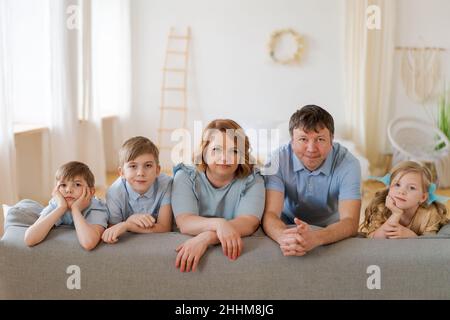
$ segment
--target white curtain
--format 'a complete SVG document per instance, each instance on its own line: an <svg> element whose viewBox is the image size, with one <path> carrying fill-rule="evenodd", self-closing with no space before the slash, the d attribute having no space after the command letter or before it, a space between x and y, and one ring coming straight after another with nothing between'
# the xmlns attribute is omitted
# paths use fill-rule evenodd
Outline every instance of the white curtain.
<svg viewBox="0 0 450 320"><path fill-rule="evenodd" d="M74 72L73 59L76 59L76 53L73 52L77 42L77 31L66 28L66 7L71 4L71 1L62 0L64 1L49 1L50 23L50 54L51 104L49 125L50 127L50 165L44 162L44 166L43 171L47 173L46 190L49 195L54 184L54 175L58 167L67 162L79 159L77 144L78 121L76 93L77 87L77 74Z"/></svg>
<svg viewBox="0 0 450 320"><path fill-rule="evenodd" d="M389 117L392 82L392 75L394 56L395 16L396 8L395 1L389 0L346 0L345 63L345 87L347 136L356 144L358 148L370 161L372 174L381 174L383 157L387 150L387 124ZM367 22L366 9L372 5L377 6L380 10L381 24L379 29L368 29Z"/></svg>
<svg viewBox="0 0 450 320"><path fill-rule="evenodd" d="M120 23L119 26L120 31L118 35L119 46L118 55L119 55L118 72L120 74L120 78L118 79L119 95L117 100L119 104L117 109L118 123L116 127L116 131L114 137L114 144L115 154L118 155L119 148L120 148L124 141L131 137L131 125L130 127L132 102L131 97L131 30L130 7L130 0L119 0ZM116 156L118 168L118 156Z"/></svg>
<svg viewBox="0 0 450 320"><path fill-rule="evenodd" d="M17 200L17 186L16 177L15 152L13 126L13 109L11 81L11 69L12 65L9 60L11 56L9 50L10 46L7 29L6 29L9 24L9 1L2 0L0 3L0 204L14 204ZM2 220L3 215L2 213L0 220Z"/></svg>
<svg viewBox="0 0 450 320"><path fill-rule="evenodd" d="M100 112L103 117L107 117L103 123L106 135L104 139L106 160L106 171L117 171L118 163L118 151L124 140L129 136L130 110L131 106L130 95L131 88L130 59L131 51L130 28L130 8L129 0L97 0L92 2L91 13L92 29L91 47L93 103L92 108L95 118Z"/></svg>
<svg viewBox="0 0 450 320"><path fill-rule="evenodd" d="M97 187L102 188L106 188L106 170L103 135L102 131L101 96L98 94L99 76L95 69L96 62L92 53L93 44L92 33L92 3L88 0L83 0L82 5L83 20L82 27L82 72L83 96L82 104L85 112L83 115L84 118L80 125L79 138L79 147L81 160L89 166L95 177Z"/></svg>

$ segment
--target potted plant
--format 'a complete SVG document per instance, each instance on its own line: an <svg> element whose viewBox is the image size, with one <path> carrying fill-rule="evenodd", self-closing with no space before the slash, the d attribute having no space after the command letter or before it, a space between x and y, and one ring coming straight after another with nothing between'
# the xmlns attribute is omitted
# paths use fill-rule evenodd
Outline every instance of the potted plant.
<svg viewBox="0 0 450 320"><path fill-rule="evenodd" d="M438 103L438 109L437 124L439 129L444 133L446 137L450 140L450 94L449 96L450 90L444 90L442 94L439 96ZM438 151L439 150L445 146L445 145L446 144L442 143L437 146Z"/></svg>

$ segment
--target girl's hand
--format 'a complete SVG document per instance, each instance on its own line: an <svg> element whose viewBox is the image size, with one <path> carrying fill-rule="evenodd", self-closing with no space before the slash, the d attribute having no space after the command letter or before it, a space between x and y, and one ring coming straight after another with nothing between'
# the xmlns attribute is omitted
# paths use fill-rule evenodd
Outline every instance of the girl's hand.
<svg viewBox="0 0 450 320"><path fill-rule="evenodd" d="M182 244L177 247L176 250L178 253L176 259L176 268L179 268L181 272L195 271L201 258L204 254L208 248L208 244L206 238L205 240L202 233L197 236L186 241Z"/></svg>
<svg viewBox="0 0 450 320"><path fill-rule="evenodd" d="M226 255L229 259L234 260L238 258L241 254L243 247L243 242L240 235L230 223L224 220L225 221L221 221L216 231L218 239L221 243L224 255Z"/></svg>
<svg viewBox="0 0 450 320"><path fill-rule="evenodd" d="M385 233L387 237L387 238L392 239L406 238L410 238L417 237L417 236L418 235L408 228L405 227L400 224L388 224L385 229Z"/></svg>
<svg viewBox="0 0 450 320"><path fill-rule="evenodd" d="M74 210L78 209L79 211L80 212L81 212L89 206L91 202L92 195L89 190L87 186L83 186L83 191L80 197L72 204L71 209Z"/></svg>
<svg viewBox="0 0 450 320"><path fill-rule="evenodd" d="M63 208L61 209L67 210L68 206L67 202L59 190L59 184L57 184L53 190L52 195L55 200L57 204L58 208Z"/></svg>
<svg viewBox="0 0 450 320"><path fill-rule="evenodd" d="M394 214L398 215L402 215L403 214L403 210L397 207L393 198L388 194L386 198L385 206Z"/></svg>

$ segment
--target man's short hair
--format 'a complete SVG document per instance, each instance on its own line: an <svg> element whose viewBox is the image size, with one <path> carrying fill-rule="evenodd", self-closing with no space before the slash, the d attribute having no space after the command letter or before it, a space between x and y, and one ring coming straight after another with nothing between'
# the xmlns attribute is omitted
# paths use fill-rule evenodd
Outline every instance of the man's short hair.
<svg viewBox="0 0 450 320"><path fill-rule="evenodd" d="M332 136L334 135L334 121L332 116L324 109L316 105L306 105L300 109L295 112L291 117L289 123L289 131L291 138L293 135L293 129L301 129L307 132L313 130L317 132L323 128L327 128Z"/></svg>
<svg viewBox="0 0 450 320"><path fill-rule="evenodd" d="M73 161L65 164L58 168L57 173L56 171L55 177L57 181L68 180L72 180L79 176L83 178L87 182L87 186L91 188L95 186L95 179L93 174L87 165L83 163L77 161Z"/></svg>
<svg viewBox="0 0 450 320"><path fill-rule="evenodd" d="M159 151L155 144L149 139L141 136L136 136L125 141L119 151L119 163L121 167L127 162L135 160L138 157L144 154L152 154L154 157L157 165L159 165Z"/></svg>

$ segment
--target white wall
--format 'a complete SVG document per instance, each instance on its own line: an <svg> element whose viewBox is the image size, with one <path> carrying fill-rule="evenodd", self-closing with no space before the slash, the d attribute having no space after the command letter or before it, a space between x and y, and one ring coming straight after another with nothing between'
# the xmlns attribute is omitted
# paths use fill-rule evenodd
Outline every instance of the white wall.
<svg viewBox="0 0 450 320"><path fill-rule="evenodd" d="M416 46L421 47L425 46L446 48L446 50L441 56L442 75L447 77L447 83L450 83L450 37L448 33L450 29L450 1L446 0L398 0L396 46ZM395 58L393 95L392 103L393 113L393 117L406 116L412 116L426 120L430 118L422 106L407 96L401 80L400 68L401 56L397 51ZM434 108L436 111L437 101L431 101L427 103L427 108Z"/></svg>
<svg viewBox="0 0 450 320"><path fill-rule="evenodd" d="M173 26L180 28L189 25L192 29L192 54L189 78L189 98L190 120L203 120L203 124L217 117L228 117L244 123L288 120L291 114L301 106L312 103L324 106L335 117L337 132L343 125L344 117L342 73L343 59L343 1L329 0L162 0L132 0L131 4L132 26L133 102L133 118L129 133L145 135L156 140L156 130L159 124L160 91L165 50L169 28ZM307 51L300 66L286 66L273 63L268 54L267 44L273 31L291 27L306 37Z"/></svg>

